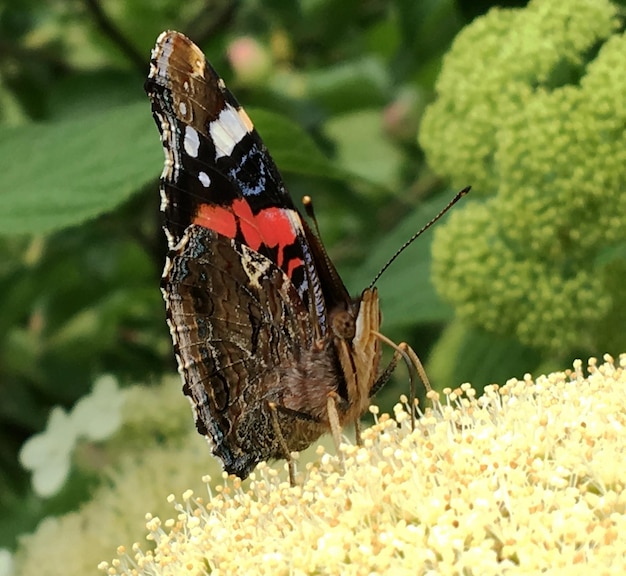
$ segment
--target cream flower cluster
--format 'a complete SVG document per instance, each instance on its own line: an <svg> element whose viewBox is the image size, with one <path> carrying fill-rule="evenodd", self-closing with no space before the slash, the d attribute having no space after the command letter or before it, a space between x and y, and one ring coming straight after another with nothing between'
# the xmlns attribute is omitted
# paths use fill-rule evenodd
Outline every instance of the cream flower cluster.
<svg viewBox="0 0 626 576"><path fill-rule="evenodd" d="M469 385L429 396L433 407L425 410L412 432L405 402L396 406L393 418L383 414L363 435L364 446L342 445L346 471L340 474L337 458L321 451L318 464L308 464L297 487L291 487L271 468L260 465L248 486L237 480L227 480L205 499L186 491L179 503L170 495L178 516L166 521L148 515L146 525L155 549L147 550L136 543L131 552L121 547L115 560L98 566L110 576L125 575L214 574L478 574L482 575L543 573L626 574L626 354L616 363L608 355L601 366L591 359L586 378L579 360L571 371L507 382L503 387L489 386L480 398Z"/></svg>

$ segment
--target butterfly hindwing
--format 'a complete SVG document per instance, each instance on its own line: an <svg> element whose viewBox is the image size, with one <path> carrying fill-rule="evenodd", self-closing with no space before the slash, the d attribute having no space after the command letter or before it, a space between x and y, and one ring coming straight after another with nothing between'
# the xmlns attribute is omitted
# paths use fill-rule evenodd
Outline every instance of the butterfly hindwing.
<svg viewBox="0 0 626 576"><path fill-rule="evenodd" d="M300 351L311 349L315 337L308 319L308 314L288 277L267 258L243 245L200 226L193 226L170 259L164 275L164 290L171 330L185 386L184 391L191 398L196 414L196 424L200 432L211 437L215 453L222 459L228 472L245 475L259 461L280 455L279 448L272 440L273 430L267 412L267 402L285 403L276 384L276 378L298 364Z"/></svg>

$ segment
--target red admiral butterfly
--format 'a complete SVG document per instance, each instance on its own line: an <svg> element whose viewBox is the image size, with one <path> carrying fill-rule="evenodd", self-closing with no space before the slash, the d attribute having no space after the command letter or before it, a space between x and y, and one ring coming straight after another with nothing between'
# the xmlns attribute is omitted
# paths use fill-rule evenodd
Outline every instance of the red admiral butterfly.
<svg viewBox="0 0 626 576"><path fill-rule="evenodd" d="M377 290L367 288L358 299L352 299L321 243L293 204L277 169L251 121L196 45L179 32L162 32L153 51L146 87L165 153L165 166L161 176L161 203L169 249L162 280L162 290L184 390L194 406L197 430L211 440L214 453L222 460L226 471L244 479L261 460L290 457L290 452L305 449L322 434L358 420L369 404L371 397L388 378L389 370L378 376L380 356L380 316Z"/></svg>

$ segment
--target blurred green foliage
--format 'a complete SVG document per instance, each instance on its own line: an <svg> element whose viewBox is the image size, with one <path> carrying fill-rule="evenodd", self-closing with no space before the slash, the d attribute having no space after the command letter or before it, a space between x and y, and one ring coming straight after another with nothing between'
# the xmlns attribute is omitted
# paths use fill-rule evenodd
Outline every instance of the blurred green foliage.
<svg viewBox="0 0 626 576"><path fill-rule="evenodd" d="M163 156L143 86L152 45L162 29L178 29L198 43L252 118L275 159L294 198L312 195L325 243L351 291L359 294L395 250L451 198L453 190L430 170L416 141L423 111L434 98L434 85L442 60L457 31L492 4L446 0L311 0L292 2L139 0L73 1L6 0L0 7L0 192L4 204L0 214L0 544L13 546L17 533L31 529L40 517L73 508L87 493L88 483L74 484L55 500L41 501L30 492L28 478L17 462L18 449L28 437L44 428L49 411L55 404L70 409L89 389L95 377L109 371L123 384L155 382L175 368L158 285L166 246L160 230L158 184ZM425 361L455 314L437 295L431 283L430 232L408 250L379 281L385 334L397 341L407 340ZM439 346L439 363L447 363L446 350L459 351L454 379L434 386L471 380L476 387L533 369L551 359L532 347L480 331L455 339L445 332L448 348ZM253 39L260 71L246 69L233 50L242 39ZM408 386L401 367L399 381L382 392L378 401L386 410ZM452 129L463 131L462 117Z"/></svg>

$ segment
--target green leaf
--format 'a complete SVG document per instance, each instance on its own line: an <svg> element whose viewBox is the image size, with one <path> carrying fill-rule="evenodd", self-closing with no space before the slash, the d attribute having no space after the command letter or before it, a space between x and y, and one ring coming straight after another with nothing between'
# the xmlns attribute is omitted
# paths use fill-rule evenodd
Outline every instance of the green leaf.
<svg viewBox="0 0 626 576"><path fill-rule="evenodd" d="M401 153L384 135L382 129L382 116L380 110L363 110L330 119L325 126L326 133L336 143L339 164L346 170L360 177L369 182L390 189L397 187L402 159Z"/></svg>
<svg viewBox="0 0 626 576"><path fill-rule="evenodd" d="M369 57L338 64L308 73L306 77L309 96L327 110L330 115L352 112L359 109L381 107L387 102L390 85L389 72L378 58Z"/></svg>
<svg viewBox="0 0 626 576"><path fill-rule="evenodd" d="M163 158L156 128L152 122L148 101L117 107L100 113L56 123L26 125L4 131L0 136L0 189L4 208L0 213L0 230L3 235L49 232L84 222L117 207L148 182L158 176Z"/></svg>
<svg viewBox="0 0 626 576"><path fill-rule="evenodd" d="M0 230L3 235L50 232L82 223L116 208L144 186L159 176L164 158L147 101L116 107L99 113L49 124L32 124L4 131L0 136L0 172L3 209L0 213ZM335 167L319 150L303 129L281 116L257 109L254 117L279 167L283 171L345 180L349 175Z"/></svg>
<svg viewBox="0 0 626 576"><path fill-rule="evenodd" d="M430 279L431 275L431 254L432 230L429 230L412 244L402 255L383 275L377 283L379 290L385 330L406 327L421 323L447 321L453 317L452 308L441 300L435 291ZM378 271L393 255L400 246L444 207L451 197L444 194L418 207L379 242L371 252L368 258L355 274L349 278L349 286L363 288L371 282Z"/></svg>

